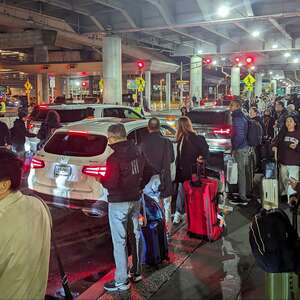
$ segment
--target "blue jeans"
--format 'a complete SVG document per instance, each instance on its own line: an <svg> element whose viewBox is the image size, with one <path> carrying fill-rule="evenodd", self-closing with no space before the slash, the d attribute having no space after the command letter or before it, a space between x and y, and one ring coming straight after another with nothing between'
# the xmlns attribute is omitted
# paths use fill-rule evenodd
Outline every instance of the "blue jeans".
<svg viewBox="0 0 300 300"><path fill-rule="evenodd" d="M113 243L115 264L116 264L115 281L118 283L125 283L128 279L128 257L127 242L128 228L132 228L133 235L129 235L132 248L132 259L133 265L132 272L139 274L141 273L141 268L143 249L143 245L141 235L141 230L139 222L140 206L140 201L131 202L109 203L108 210L109 208L109 221Z"/></svg>
<svg viewBox="0 0 300 300"><path fill-rule="evenodd" d="M176 212L181 213L179 214L184 214L185 212L185 195L183 185L183 183L179 183L178 186L178 191L176 201Z"/></svg>

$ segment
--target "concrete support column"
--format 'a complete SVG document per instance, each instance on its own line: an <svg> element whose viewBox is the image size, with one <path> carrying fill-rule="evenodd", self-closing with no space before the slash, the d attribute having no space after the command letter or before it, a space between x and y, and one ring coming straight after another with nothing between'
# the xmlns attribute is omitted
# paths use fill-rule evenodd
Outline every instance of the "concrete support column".
<svg viewBox="0 0 300 300"><path fill-rule="evenodd" d="M43 74L42 75L42 82L43 98L43 103L49 103L49 79L48 72Z"/></svg>
<svg viewBox="0 0 300 300"><path fill-rule="evenodd" d="M256 73L255 78L256 79L255 86L255 96L256 96L260 97L262 93L262 74L260 73Z"/></svg>
<svg viewBox="0 0 300 300"><path fill-rule="evenodd" d="M271 81L272 91L273 95L276 95L277 89L277 80L276 79L272 79Z"/></svg>
<svg viewBox="0 0 300 300"><path fill-rule="evenodd" d="M121 45L121 38L114 36L108 36L103 38L103 67L104 89L104 93L103 95L104 103L117 103L122 104L122 68Z"/></svg>
<svg viewBox="0 0 300 300"><path fill-rule="evenodd" d="M94 80L94 76L89 76L89 95L93 96L93 88Z"/></svg>
<svg viewBox="0 0 300 300"><path fill-rule="evenodd" d="M146 108L147 106L150 110L151 108L151 93L152 89L151 78L151 71L146 71L145 74L145 94Z"/></svg>
<svg viewBox="0 0 300 300"><path fill-rule="evenodd" d="M48 47L46 46L40 45L34 47L34 62L37 63L44 63L46 68L46 64L47 64L49 59L48 56ZM45 73L42 74L42 92L40 98L41 96L42 102L40 103L48 103L49 101L49 78L47 70L45 67ZM37 95L40 93L37 88Z"/></svg>
<svg viewBox="0 0 300 300"><path fill-rule="evenodd" d="M59 96L63 96L63 79L60 77L55 77L55 86L54 91L55 91L54 95L55 97Z"/></svg>
<svg viewBox="0 0 300 300"><path fill-rule="evenodd" d="M240 68L238 67L232 67L231 70L231 89L232 95L239 96L240 96Z"/></svg>
<svg viewBox="0 0 300 300"><path fill-rule="evenodd" d="M43 103L43 97L42 80L42 74L37 74L36 77L36 96L37 104L39 104Z"/></svg>
<svg viewBox="0 0 300 300"><path fill-rule="evenodd" d="M169 110L171 106L171 75L172 74L168 73L166 75L166 105Z"/></svg>
<svg viewBox="0 0 300 300"><path fill-rule="evenodd" d="M65 96L66 98L70 98L71 97L70 90L70 79L67 77L64 82L65 82L65 90L64 88L65 92Z"/></svg>
<svg viewBox="0 0 300 300"><path fill-rule="evenodd" d="M196 55L191 57L190 74L190 97L194 97L193 96L197 97L197 100L202 99L202 58Z"/></svg>

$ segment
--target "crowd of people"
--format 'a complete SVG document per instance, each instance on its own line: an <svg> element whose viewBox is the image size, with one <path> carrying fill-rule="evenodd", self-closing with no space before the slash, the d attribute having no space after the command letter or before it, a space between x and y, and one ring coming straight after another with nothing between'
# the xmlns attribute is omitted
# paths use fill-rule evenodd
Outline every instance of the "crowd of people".
<svg viewBox="0 0 300 300"><path fill-rule="evenodd" d="M196 134L190 119L186 115L187 110L182 108L182 116L178 119L176 138L178 148L174 151L172 142L160 134L160 120L154 117L148 120L148 134L139 146L127 139L127 134L123 123L111 125L107 131L108 144L114 151L108 159L106 175L97 178L108 191L109 221L114 249L116 268L114 280L106 283L104 287L107 291L126 290L130 289L130 279L135 282L142 280L142 245L140 216L143 195L147 195L159 203L164 213L168 240L171 239L172 226L184 220L185 212L185 195L182 183L192 178L194 166L203 164L209 156L209 147L204 137ZM25 114L19 111L19 116L11 130L0 122L0 222L2 230L0 237L1 250L0 267L0 286L1 296L5 290L6 299L16 295L23 299L32 298L42 299L41 295L45 292L49 262L51 218L45 205L41 201L22 195L19 190L24 150L25 137L29 135L24 122ZM232 116L232 154L238 165L238 198L231 199L231 204L247 206L254 173L264 171L264 160L277 159L280 169L281 194L291 197L296 193L295 188L299 178L300 156L300 143L299 113L296 108L298 103L284 99L269 99L257 98L252 101L233 100L230 105ZM40 148L60 125L59 116L56 112L50 110L37 136L41 140ZM9 263L12 248L23 249L25 243L27 251L26 262L23 255L17 255L13 261ZM128 267L127 235L130 236L133 257L132 266ZM176 187L172 181L171 174L171 166L174 161L176 166ZM176 208L174 218L171 213L171 200L176 193ZM16 216L16 210L22 210L21 218ZM16 273L23 278L19 281L14 280ZM28 223L31 230L35 230L34 234L29 234ZM31 272L35 266L40 272ZM10 223L9 230L3 230ZM30 260L30 268L25 267ZM252 164L253 172L249 172ZM20 266L24 266L20 272ZM128 231L129 226L133 229Z"/></svg>

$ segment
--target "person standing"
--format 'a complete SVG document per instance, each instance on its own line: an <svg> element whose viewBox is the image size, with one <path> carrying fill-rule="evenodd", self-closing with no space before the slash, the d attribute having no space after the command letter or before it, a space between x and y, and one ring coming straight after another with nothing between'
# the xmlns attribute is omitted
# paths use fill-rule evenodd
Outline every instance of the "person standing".
<svg viewBox="0 0 300 300"><path fill-rule="evenodd" d="M288 113L284 106L284 103L281 101L276 101L275 104L275 123L274 127L275 133L276 136L283 127L284 127L285 123L285 119Z"/></svg>
<svg viewBox="0 0 300 300"><path fill-rule="evenodd" d="M21 180L23 163L14 153L6 149L0 149L0 245L0 299L31 299L44 300L47 285L50 253L51 227L51 217L47 206L35 197L23 195L19 190Z"/></svg>
<svg viewBox="0 0 300 300"><path fill-rule="evenodd" d="M178 184L178 192L176 202L176 209L174 217L173 223L176 224L180 223L184 218L185 209L184 205L185 201L184 193L183 184L186 180L190 180L192 177L192 171L197 163L202 163L208 158L209 154L209 147L204 137L196 134L196 133L193 129L191 121L188 117L180 117L178 121L176 137L177 141L176 173L176 181Z"/></svg>
<svg viewBox="0 0 300 300"><path fill-rule="evenodd" d="M251 107L249 111L249 115L252 121L253 120L255 122L260 130L260 134L261 140L260 138L260 143L255 146L254 145L255 158L255 162L256 170L259 172L261 172L262 168L262 163L261 165L262 157L262 148L264 131L264 124L261 117L259 116L259 112L257 108L255 107Z"/></svg>
<svg viewBox="0 0 300 300"><path fill-rule="evenodd" d="M11 139L12 143L13 151L17 153L19 157L23 159L25 154L25 145L26 137L33 137L37 136L35 134L31 134L27 129L25 124L25 120L27 115L25 111L20 111L18 115L18 119L15 120L14 125L10 130L11 134Z"/></svg>
<svg viewBox="0 0 300 300"><path fill-rule="evenodd" d="M40 140L40 142L38 146L39 149L43 147L43 146L46 142L51 136L54 132L55 130L61 127L59 114L55 111L54 110L50 110L47 114L45 121L41 124L41 127L37 135L37 136Z"/></svg>
<svg viewBox="0 0 300 300"><path fill-rule="evenodd" d="M4 122L0 121L0 147L10 148L11 144L11 141L10 132L7 125Z"/></svg>
<svg viewBox="0 0 300 300"><path fill-rule="evenodd" d="M248 131L248 121L245 117L241 109L241 102L238 100L233 100L230 104L230 110L232 114L232 125L233 129L231 141L232 143L232 154L236 161L238 165L238 178L239 198L230 200L231 205L248 205L247 192L247 182L249 182L249 179L247 179L247 173L246 169L249 169L250 165L249 159L250 149L247 139Z"/></svg>
<svg viewBox="0 0 300 300"><path fill-rule="evenodd" d="M130 225L133 229L134 237L130 236L133 254L133 265L130 271L130 276L133 281L137 282L142 279L141 274L141 260L142 250L141 229L139 224L141 187L145 162L139 150L133 141L128 141L126 131L123 124L113 124L108 129L108 142L110 146L114 151L112 155L106 160L107 171L105 176L100 176L100 181L104 188L108 189L108 209L109 219L114 251L114 257L116 266L115 277L112 281L105 283L104 289L108 291L116 291L120 290L124 291L130 289L130 284L128 274L127 229Z"/></svg>
<svg viewBox="0 0 300 300"><path fill-rule="evenodd" d="M272 150L277 154L277 160L280 165L280 169L281 181L283 185L284 189L284 193L287 193L288 198L292 196L295 192L289 184L289 178L299 181L300 161L300 132L299 127L297 119L294 115L288 115L285 121L285 125L280 132L275 138L272 143Z"/></svg>
<svg viewBox="0 0 300 300"><path fill-rule="evenodd" d="M164 212L167 228L167 235L170 236L172 224L171 215L171 197L173 188L171 174L171 164L174 162L175 158L173 145L171 141L161 135L160 130L160 123L159 119L154 117L149 120L148 127L149 134L142 140L141 147L141 151L152 171L152 176L149 182L144 189L144 193L150 197L154 198L161 206Z"/></svg>

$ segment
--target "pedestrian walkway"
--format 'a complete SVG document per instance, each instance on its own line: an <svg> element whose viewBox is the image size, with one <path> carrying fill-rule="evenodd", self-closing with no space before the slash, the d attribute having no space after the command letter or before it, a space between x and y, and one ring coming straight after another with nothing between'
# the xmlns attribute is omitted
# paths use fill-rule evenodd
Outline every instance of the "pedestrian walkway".
<svg viewBox="0 0 300 300"><path fill-rule="evenodd" d="M187 236L185 226L182 227L173 237L170 247L170 255L171 263L166 263L157 270L150 268L146 268L144 276L144 280L137 284L133 285L130 292L111 294L104 292L103 287L104 282L113 277L113 272L107 275L78 298L87 300L98 299L104 300L113 299L219 299L226 300L239 299L264 299L264 274L254 263L248 239L249 224L251 217L257 210L258 206L255 203L246 208L241 209L237 208L226 218L228 231L225 237L213 243L206 243L196 239L191 239Z"/></svg>

